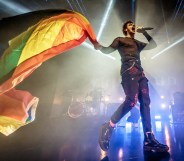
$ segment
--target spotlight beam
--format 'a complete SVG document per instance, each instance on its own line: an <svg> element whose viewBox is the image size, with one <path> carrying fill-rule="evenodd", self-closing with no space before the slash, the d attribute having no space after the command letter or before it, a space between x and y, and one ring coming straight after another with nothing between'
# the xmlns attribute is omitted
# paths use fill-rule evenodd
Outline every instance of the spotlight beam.
<svg viewBox="0 0 184 161"><path fill-rule="evenodd" d="M72 1L73 6L77 9L75 10L79 12L80 8L79 10L77 5L76 5L74 0L69 0Z"/></svg>
<svg viewBox="0 0 184 161"><path fill-rule="evenodd" d="M83 15L85 15L85 14L81 6L82 5L80 5L78 0L76 0L77 3Z"/></svg>
<svg viewBox="0 0 184 161"><path fill-rule="evenodd" d="M69 0L67 0L68 3L72 10L74 11L74 9L72 5Z"/></svg>
<svg viewBox="0 0 184 161"><path fill-rule="evenodd" d="M161 6L163 18L165 30L167 38L167 42L170 43L169 38L169 36L167 27L165 17L163 6L162 0L161 2Z"/></svg>
<svg viewBox="0 0 184 161"><path fill-rule="evenodd" d="M180 1L181 0L177 0L177 1L174 11L172 18L172 21L174 21L174 17L175 17L178 5Z"/></svg>
<svg viewBox="0 0 184 161"><path fill-rule="evenodd" d="M135 0L132 0L132 19L134 23L135 21Z"/></svg>
<svg viewBox="0 0 184 161"><path fill-rule="evenodd" d="M181 0L177 10L175 15L174 20L175 20L179 12L180 8L181 6L182 8L182 4L183 0Z"/></svg>
<svg viewBox="0 0 184 161"><path fill-rule="evenodd" d="M83 9L86 17L90 17L88 15L88 13L85 6L83 2L83 0L79 0L79 1L81 4L81 6Z"/></svg>
<svg viewBox="0 0 184 161"><path fill-rule="evenodd" d="M98 41L100 37L106 24L107 20L109 16L109 14L113 6L113 0L110 0L108 7L105 12L104 17L100 26L100 27L99 31L97 35L97 39Z"/></svg>
<svg viewBox="0 0 184 161"><path fill-rule="evenodd" d="M21 5L14 2L4 1L0 1L0 5L1 4L9 8L15 12L19 14L24 13L30 12L30 10L25 7L24 7Z"/></svg>
<svg viewBox="0 0 184 161"><path fill-rule="evenodd" d="M183 12L184 8L184 4L183 7L181 11L181 13L183 13L181 16L181 20L180 20L181 22L184 16L184 10Z"/></svg>
<svg viewBox="0 0 184 161"><path fill-rule="evenodd" d="M97 35L97 39L98 41L100 37L106 24L108 18L111 10L113 6L113 0L110 0L109 4L105 12L104 17L100 26L100 27L99 31ZM81 44L88 48L98 53L102 54L100 51L96 50L94 50L94 47L88 43L87 42L83 42L85 43ZM113 56L104 54L102 55L105 56L113 60L116 60Z"/></svg>
<svg viewBox="0 0 184 161"><path fill-rule="evenodd" d="M165 52L166 51L178 44L184 40L184 37L181 38L167 47L160 52L155 55L152 57L150 58L153 59L154 59Z"/></svg>
<svg viewBox="0 0 184 161"><path fill-rule="evenodd" d="M86 8L83 2L83 0L80 0L80 1L82 5L83 10L84 8L85 14L87 12Z"/></svg>

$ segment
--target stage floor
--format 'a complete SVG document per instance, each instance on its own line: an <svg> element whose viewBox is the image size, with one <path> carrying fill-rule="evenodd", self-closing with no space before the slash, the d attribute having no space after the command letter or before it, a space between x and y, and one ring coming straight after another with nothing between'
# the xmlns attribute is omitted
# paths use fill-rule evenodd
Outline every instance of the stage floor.
<svg viewBox="0 0 184 161"><path fill-rule="evenodd" d="M160 153L151 153L143 154L143 136L141 123L138 128L131 127L128 122L125 127L121 126L121 121L113 132L109 151L105 152L101 150L98 144L98 136L99 126L107 119L103 116L82 116L79 118L74 119L67 116L62 116L57 118L53 118L46 121L44 120L38 120L26 126L21 128L9 136L0 135L0 161L151 161L183 161L184 155L184 125L180 124L170 124L169 120L164 122L159 121L153 122L153 129L156 139L163 143L167 143L170 149L168 153L164 154Z"/></svg>

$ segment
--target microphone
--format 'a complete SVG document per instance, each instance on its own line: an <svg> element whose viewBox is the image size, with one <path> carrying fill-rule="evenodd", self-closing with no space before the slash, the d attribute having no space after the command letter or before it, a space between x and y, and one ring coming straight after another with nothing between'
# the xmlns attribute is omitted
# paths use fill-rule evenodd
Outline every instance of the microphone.
<svg viewBox="0 0 184 161"><path fill-rule="evenodd" d="M149 27L143 27L142 30L151 30L155 28Z"/></svg>
<svg viewBox="0 0 184 161"><path fill-rule="evenodd" d="M138 27L137 32L142 32L146 30L151 30L155 28L149 27L142 27L144 28L139 28Z"/></svg>

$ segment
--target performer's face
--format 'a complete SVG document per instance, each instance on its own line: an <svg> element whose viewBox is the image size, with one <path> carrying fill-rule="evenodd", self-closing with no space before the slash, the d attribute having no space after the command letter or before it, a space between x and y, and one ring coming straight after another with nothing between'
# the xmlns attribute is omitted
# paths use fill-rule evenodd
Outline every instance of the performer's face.
<svg viewBox="0 0 184 161"><path fill-rule="evenodd" d="M128 22L127 27L126 29L127 33L131 34L135 34L135 30L136 32L135 28L135 24L133 23L129 23Z"/></svg>

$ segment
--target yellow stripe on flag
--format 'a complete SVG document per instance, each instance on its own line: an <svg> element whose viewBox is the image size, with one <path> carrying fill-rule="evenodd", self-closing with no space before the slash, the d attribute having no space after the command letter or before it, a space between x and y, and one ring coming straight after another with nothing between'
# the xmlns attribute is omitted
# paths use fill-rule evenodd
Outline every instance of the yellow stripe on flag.
<svg viewBox="0 0 184 161"><path fill-rule="evenodd" d="M74 39L80 39L83 35L82 31L84 30L79 26L78 26L75 24L71 22L66 22L66 24L65 24L60 32L56 38L55 43L54 41L53 46L56 46L66 42L70 41Z"/></svg>
<svg viewBox="0 0 184 161"><path fill-rule="evenodd" d="M35 30L30 37L23 50L21 56L19 60L18 65L25 61L26 60L48 49L52 47L56 37L59 34L60 30L65 23L68 18L66 19L56 19L57 17L54 20L53 18L46 20L42 21Z"/></svg>
<svg viewBox="0 0 184 161"><path fill-rule="evenodd" d="M22 126L26 124L27 123L24 123L20 121L9 117L1 116L0 117L0 132L7 136L15 131Z"/></svg>

